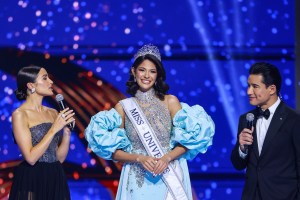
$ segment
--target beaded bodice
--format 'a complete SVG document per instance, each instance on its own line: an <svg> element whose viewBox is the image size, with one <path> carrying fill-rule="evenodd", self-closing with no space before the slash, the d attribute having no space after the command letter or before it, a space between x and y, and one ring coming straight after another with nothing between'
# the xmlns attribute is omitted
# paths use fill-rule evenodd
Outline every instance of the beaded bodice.
<svg viewBox="0 0 300 200"><path fill-rule="evenodd" d="M52 123L48 122L50 123L42 123L32 127L30 129L32 141L32 145L34 146L38 144L40 142L51 127L52 125ZM57 161L56 152L56 151L58 144L60 135L58 131L54 137L50 144L48 148L38 161L41 162L47 162L49 163Z"/></svg>
<svg viewBox="0 0 300 200"><path fill-rule="evenodd" d="M156 97L154 88L146 92L142 92L138 90L135 96L135 98L145 115L147 119L154 131L157 137L161 144L164 151L168 153L169 149L171 126L171 117L168 108L163 104L161 100ZM126 115L125 120L125 128L129 139L132 145L133 149L133 153L137 153L147 155L146 151L133 125L130 121Z"/></svg>

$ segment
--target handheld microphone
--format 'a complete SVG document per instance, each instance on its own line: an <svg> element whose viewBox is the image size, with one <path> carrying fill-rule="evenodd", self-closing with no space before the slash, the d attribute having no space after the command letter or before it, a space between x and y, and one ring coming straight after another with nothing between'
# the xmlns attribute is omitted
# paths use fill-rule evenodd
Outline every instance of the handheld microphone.
<svg viewBox="0 0 300 200"><path fill-rule="evenodd" d="M56 100L58 104L60 111L61 111L67 108L64 103L64 98L62 94L57 94L56 96ZM75 125L76 124L69 123L67 126L71 129L69 130L73 130L73 129Z"/></svg>
<svg viewBox="0 0 300 200"><path fill-rule="evenodd" d="M247 123L246 128L251 130L253 125L254 119L255 118L253 113L247 113L246 117ZM248 153L248 147L249 149L248 145L244 145L244 150L247 155Z"/></svg>

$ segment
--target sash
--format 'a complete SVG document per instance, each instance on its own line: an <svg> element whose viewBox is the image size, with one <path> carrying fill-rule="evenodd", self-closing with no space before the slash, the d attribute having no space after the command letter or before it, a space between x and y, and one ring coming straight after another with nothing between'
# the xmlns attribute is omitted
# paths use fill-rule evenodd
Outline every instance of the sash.
<svg viewBox="0 0 300 200"><path fill-rule="evenodd" d="M166 153L164 153L161 145L153 130L141 109L133 97L120 101L123 108L126 114L132 123L149 156L152 156L158 158L162 157ZM177 170L181 167L177 166L175 169L170 163L163 173L162 178L168 189L168 193L166 199L184 200L188 200L188 197L184 189L182 182L178 174L175 170Z"/></svg>

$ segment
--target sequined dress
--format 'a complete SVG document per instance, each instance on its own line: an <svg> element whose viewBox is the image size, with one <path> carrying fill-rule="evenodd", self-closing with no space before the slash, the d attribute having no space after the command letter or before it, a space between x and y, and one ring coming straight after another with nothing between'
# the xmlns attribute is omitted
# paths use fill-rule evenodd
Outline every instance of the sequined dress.
<svg viewBox="0 0 300 200"><path fill-rule="evenodd" d="M155 92L153 89L146 92L137 91L135 98L155 133L165 153L171 151L176 145L180 144L185 146L190 149L178 159L171 162L178 162L180 168L183 175L183 186L190 200L192 200L192 195L189 174L186 159L192 159L200 152L204 153L211 144L214 133L214 123L201 106L194 108L190 107L186 104L182 104L182 108L175 116L172 121L168 108L155 96ZM119 148L126 152L130 153L147 155L146 151L133 125L125 114L125 129L119 128L121 124L122 120L120 116L114 108L109 111L102 111L93 116L89 125L85 131L85 136L89 144L89 148L99 156L105 159L112 159L112 153ZM124 163L122 170L116 199L129 200L152 199L161 200L165 199L167 192L167 188L160 175L153 178L152 174L147 171L138 163ZM193 129L192 127L196 129L192 131L186 131L185 128ZM190 137L194 139L189 141Z"/></svg>
<svg viewBox="0 0 300 200"><path fill-rule="evenodd" d="M70 194L69 189L64 171L61 163L57 160L56 153L57 148L60 137L60 131L54 137L50 144L48 148L38 161L33 165L28 164L25 160L20 163L16 168L14 172L14 177L12 186L9 197L9 200L42 200L66 200L70 199ZM43 123L38 125L37 125L30 128L31 135L32 139L32 145L34 146L42 140L44 136L52 126L52 123Z"/></svg>

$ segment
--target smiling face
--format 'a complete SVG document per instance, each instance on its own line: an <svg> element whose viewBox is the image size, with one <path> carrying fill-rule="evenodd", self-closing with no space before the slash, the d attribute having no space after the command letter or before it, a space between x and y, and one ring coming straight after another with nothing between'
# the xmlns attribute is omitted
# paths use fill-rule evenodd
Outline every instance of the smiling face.
<svg viewBox="0 0 300 200"><path fill-rule="evenodd" d="M42 96L49 96L53 95L53 87L52 89L53 82L49 77L47 71L43 68L41 68L34 83L28 83L28 87L29 89L34 88L36 93L41 95Z"/></svg>
<svg viewBox="0 0 300 200"><path fill-rule="evenodd" d="M271 85L267 87L265 83L263 81L263 76L259 74L258 75L254 74L251 74L248 79L248 86L247 93L249 97L250 104L254 106L258 106L265 110L266 109L270 107L277 99L276 91L276 87L275 85Z"/></svg>
<svg viewBox="0 0 300 200"><path fill-rule="evenodd" d="M156 81L157 77L157 70L155 64L149 60L144 60L136 69L132 68L132 73L136 79L137 83L139 86L139 90L145 92L152 88Z"/></svg>

